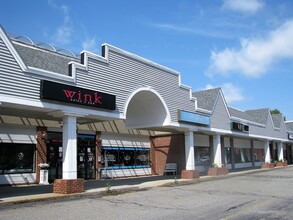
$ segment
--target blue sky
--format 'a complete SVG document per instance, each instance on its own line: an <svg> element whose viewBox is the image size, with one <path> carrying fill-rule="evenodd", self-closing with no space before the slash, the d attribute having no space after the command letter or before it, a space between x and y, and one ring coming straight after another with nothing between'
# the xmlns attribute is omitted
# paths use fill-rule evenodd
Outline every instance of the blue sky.
<svg viewBox="0 0 293 220"><path fill-rule="evenodd" d="M84 49L101 55L101 44L107 43L143 57L180 72L183 84L191 86L193 91L217 87L221 87L229 106L243 110L265 108L278 109L286 116L287 120L293 120L293 101L292 97L293 81L293 1L288 0L148 0L49 0L11 0L1 1L0 14L0 23L8 33L24 35L41 42L50 43L60 48L68 49L78 54Z"/></svg>

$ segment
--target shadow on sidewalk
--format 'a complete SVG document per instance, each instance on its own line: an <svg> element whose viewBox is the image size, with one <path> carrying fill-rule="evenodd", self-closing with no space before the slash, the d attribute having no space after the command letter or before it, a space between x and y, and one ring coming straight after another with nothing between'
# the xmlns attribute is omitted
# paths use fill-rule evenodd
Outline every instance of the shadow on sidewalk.
<svg viewBox="0 0 293 220"><path fill-rule="evenodd" d="M86 180L84 184L84 187L85 191L88 190L100 188L106 188L108 184L109 185L113 187L113 186L117 186L128 185L128 186L137 185L147 182L163 180L170 179L170 180L175 179L175 176L171 175L168 175L164 176L156 176L138 177L134 177L122 179L114 179L92 180ZM0 186L0 201L2 199L1 198L5 198L21 196L37 195L40 194L53 193L53 184L46 185L30 184L32 185L4 186ZM181 178L179 177L177 176L177 178Z"/></svg>

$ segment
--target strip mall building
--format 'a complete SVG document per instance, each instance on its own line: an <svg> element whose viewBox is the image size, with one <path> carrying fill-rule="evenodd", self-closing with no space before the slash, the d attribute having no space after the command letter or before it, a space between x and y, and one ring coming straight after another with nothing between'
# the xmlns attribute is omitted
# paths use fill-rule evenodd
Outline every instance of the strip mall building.
<svg viewBox="0 0 293 220"><path fill-rule="evenodd" d="M149 175L162 175L166 163L176 163L182 178L192 178L195 170L204 173L211 164L223 164L231 170L246 168L259 168L263 163L285 159L292 164L293 123L285 122L281 114L271 114L269 109L242 111L229 107L220 88L195 92L189 87L181 84L180 73L128 52L107 44L103 44L101 56L83 50L78 58L64 53L49 45L37 44L27 38L11 37L0 26L0 184L14 184L39 182L40 163L49 163L49 180L59 179L65 182L76 181L82 179L98 179L108 177L116 178Z"/></svg>

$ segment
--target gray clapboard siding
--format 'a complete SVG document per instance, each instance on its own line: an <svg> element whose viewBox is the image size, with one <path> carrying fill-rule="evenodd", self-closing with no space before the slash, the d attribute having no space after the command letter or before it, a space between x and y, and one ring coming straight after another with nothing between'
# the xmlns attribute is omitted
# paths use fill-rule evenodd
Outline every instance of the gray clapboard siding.
<svg viewBox="0 0 293 220"><path fill-rule="evenodd" d="M16 61L2 40L0 38L0 52L1 56L0 69L0 93L3 95L14 96L20 98L39 99L40 80L29 77L25 72L24 74Z"/></svg>
<svg viewBox="0 0 293 220"><path fill-rule="evenodd" d="M230 130L230 119L222 97L218 92L218 98L215 105L211 118L211 127L214 128L229 130Z"/></svg>
<svg viewBox="0 0 293 220"><path fill-rule="evenodd" d="M117 105L118 110L123 113L125 104L129 95L137 89L144 87L150 87L159 93L164 100L170 112L172 121L177 121L177 113L178 109L183 109L187 111L195 111L195 102L190 100L190 91L187 89L179 86L179 76L166 70L157 67L148 63L143 62L134 58L118 52L110 49L107 64L104 63L91 58L88 59L88 73L84 73L84 71L77 69L77 85L83 87L92 89L116 95Z"/></svg>

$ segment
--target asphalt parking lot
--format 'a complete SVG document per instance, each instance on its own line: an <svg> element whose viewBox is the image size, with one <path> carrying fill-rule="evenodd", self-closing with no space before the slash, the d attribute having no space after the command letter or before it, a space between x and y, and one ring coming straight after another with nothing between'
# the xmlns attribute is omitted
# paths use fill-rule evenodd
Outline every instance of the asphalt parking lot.
<svg viewBox="0 0 293 220"><path fill-rule="evenodd" d="M291 186L293 178L293 167L289 167L262 172L249 173L242 175L229 176L229 178L221 178L210 181L194 182L187 185L179 183L167 184L164 186L147 188L135 191L126 191L123 193L115 193L115 189L110 189L110 193L101 194L97 193L90 193L72 197L68 197L56 200L51 200L27 203L0 207L1 219L81 219L79 218L88 219L293 219L293 190Z"/></svg>

